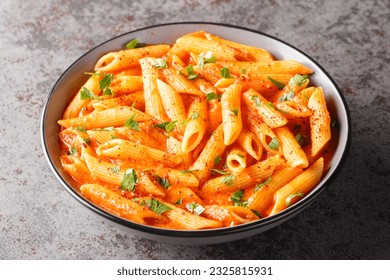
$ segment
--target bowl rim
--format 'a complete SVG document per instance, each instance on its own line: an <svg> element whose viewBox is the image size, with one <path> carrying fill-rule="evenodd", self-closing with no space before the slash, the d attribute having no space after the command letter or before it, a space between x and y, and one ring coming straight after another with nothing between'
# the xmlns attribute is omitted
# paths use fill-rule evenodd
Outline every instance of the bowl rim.
<svg viewBox="0 0 390 280"><path fill-rule="evenodd" d="M131 229L149 234L169 237L186 238L214 237L232 235L257 229L286 220L289 216L293 216L301 211L312 203L335 179L344 165L349 151L351 140L351 122L349 109L346 101L340 89L334 80L329 74L315 59L296 47L278 38L260 31L240 26L222 23L195 21L185 21L183 22L175 22L152 25L133 30L113 37L95 46L84 53L69 66L63 72L53 85L45 101L40 123L40 131L41 143L44 154L49 166L59 183L79 202L95 213L115 223ZM81 60L91 52L103 45L120 37L128 35L133 33L158 27L181 25L195 25L193 24L218 26L242 30L254 33L272 39L285 45L293 49L309 59L321 70L330 81L335 88L342 102L346 117L346 124L345 129L347 129L345 146L338 163L333 173L322 183L321 187L313 191L306 197L279 213L256 221L231 227L218 228L214 229L190 230L168 229L139 224L116 216L98 207L83 197L70 185L62 177L56 168L54 163L48 151L45 138L45 121L47 117L48 106L53 95L59 84L71 69Z"/></svg>

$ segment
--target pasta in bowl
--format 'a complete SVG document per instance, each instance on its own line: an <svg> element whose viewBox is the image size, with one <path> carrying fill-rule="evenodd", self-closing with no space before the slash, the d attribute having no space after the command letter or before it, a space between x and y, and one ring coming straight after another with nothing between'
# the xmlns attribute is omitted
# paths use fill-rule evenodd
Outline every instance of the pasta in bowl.
<svg viewBox="0 0 390 280"><path fill-rule="evenodd" d="M260 232L278 224L299 211L321 191L321 182L329 181L345 154L349 135L340 133L340 125L350 125L346 110L344 123L339 121L344 105L340 94L331 89L332 103L328 102L328 83L310 81L322 69L302 55L297 57L285 58L267 47L272 38L266 37L265 44L250 44L230 37L225 29L235 28L208 24L183 24L180 36L172 33L170 41L139 39L132 32L121 38L121 48L101 50L88 59L94 66L71 73L79 79L79 86L67 92L68 99L62 102L62 114L56 120L62 129L58 133L56 168L66 180L66 188L80 200L98 213L148 238L183 243L212 243L236 239ZM168 32L167 25L140 31L140 35ZM340 99L341 108L334 106L334 96ZM344 137L345 147L340 146L340 136ZM338 120L338 126L332 128L332 120Z"/></svg>

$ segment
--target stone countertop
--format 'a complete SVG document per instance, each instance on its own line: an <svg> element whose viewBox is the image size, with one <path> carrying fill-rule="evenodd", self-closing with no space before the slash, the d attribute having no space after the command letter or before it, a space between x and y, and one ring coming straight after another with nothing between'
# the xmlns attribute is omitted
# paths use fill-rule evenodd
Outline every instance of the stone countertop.
<svg viewBox="0 0 390 280"><path fill-rule="evenodd" d="M204 1L200 0L172 1L147 0L135 1L43 1L1 0L0 5L0 83L2 87L0 110L1 123L0 136L0 259L390 259L390 212L389 208L390 136L390 4L389 0L365 1L350 0L310 1L232 1L224 0ZM54 83L65 69L82 54L94 46L114 36L145 26L178 21L202 21L228 23L261 31L284 40L308 53L326 69L339 85L349 105L352 122L352 142L347 162L334 183L309 207L297 216L280 226L254 237L230 243L206 246L187 246L169 245L142 239L126 233L99 220L66 192L55 179L46 162L40 145L39 126L43 105Z"/></svg>

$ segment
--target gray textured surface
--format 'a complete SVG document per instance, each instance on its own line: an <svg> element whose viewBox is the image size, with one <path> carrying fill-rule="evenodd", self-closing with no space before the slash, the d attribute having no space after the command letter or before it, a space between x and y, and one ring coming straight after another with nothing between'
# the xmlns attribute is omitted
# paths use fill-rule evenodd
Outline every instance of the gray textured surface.
<svg viewBox="0 0 390 280"><path fill-rule="evenodd" d="M375 1L302 1L298 3L290 1L202 1L198 0L174 1L98 1L89 4L85 1L43 1L1 0L0 5L0 82L1 86L0 103L0 259L303 259L361 259L390 259L389 161L390 149L390 4L389 0ZM300 215L274 229L251 238L226 244L197 247L166 245L132 236L96 220L94 216L75 201L55 180L46 163L40 146L39 123L42 107L51 87L62 72L83 53L97 44L122 33L145 26L176 21L207 21L228 23L259 30L282 39L302 49L319 62L334 78L345 95L351 111L353 136L349 157L344 168L332 186L311 206Z"/></svg>

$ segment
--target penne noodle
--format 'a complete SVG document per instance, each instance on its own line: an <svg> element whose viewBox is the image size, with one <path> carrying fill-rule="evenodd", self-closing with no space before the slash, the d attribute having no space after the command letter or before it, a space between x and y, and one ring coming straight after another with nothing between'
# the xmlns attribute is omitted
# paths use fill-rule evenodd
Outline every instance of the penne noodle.
<svg viewBox="0 0 390 280"><path fill-rule="evenodd" d="M263 148L261 143L257 136L252 132L245 129L243 129L240 134L237 140L237 142L245 151L247 153L255 159L259 161L262 155L263 149Z"/></svg>
<svg viewBox="0 0 390 280"><path fill-rule="evenodd" d="M312 109L312 114L310 118L311 138L312 145L311 148L311 156L314 157L321 151L331 138L331 130L330 126L331 122L330 116L327 108L324 94L321 87L318 87L312 94L310 98L308 104L308 108Z"/></svg>
<svg viewBox="0 0 390 280"><path fill-rule="evenodd" d="M283 210L297 201L309 193L315 186L320 180L322 175L324 164L323 158L321 157L312 165L303 172L281 188L275 193L274 198L274 204L270 213L271 216Z"/></svg>
<svg viewBox="0 0 390 280"><path fill-rule="evenodd" d="M125 69L129 67L133 67L139 65L139 60L146 57L160 57L166 53L170 49L169 45L153 45L140 48L121 50L116 52L112 52L108 53L100 58L97 62L94 70L98 72L112 72L119 71Z"/></svg>
<svg viewBox="0 0 390 280"><path fill-rule="evenodd" d="M230 150L227 156L226 163L228 169L235 173L238 173L242 171L246 168L247 164L246 159L246 151L240 148L232 148L234 149Z"/></svg>
<svg viewBox="0 0 390 280"><path fill-rule="evenodd" d="M222 96L221 102L222 120L224 136L224 144L227 146L233 143L238 137L242 129L241 108L241 85L235 84L228 88Z"/></svg>

